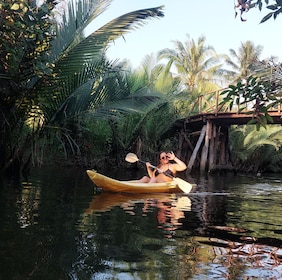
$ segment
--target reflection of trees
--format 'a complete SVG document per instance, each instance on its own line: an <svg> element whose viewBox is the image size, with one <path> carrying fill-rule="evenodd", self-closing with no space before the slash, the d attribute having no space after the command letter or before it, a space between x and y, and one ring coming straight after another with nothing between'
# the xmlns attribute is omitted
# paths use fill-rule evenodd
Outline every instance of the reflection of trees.
<svg viewBox="0 0 282 280"><path fill-rule="evenodd" d="M241 279L246 276L261 273L265 275L275 275L275 271L281 269L282 251L281 253L282 241L271 236L263 238L255 235L246 224L246 230L232 226L227 226L230 222L230 214L237 215L233 225L239 224L240 217L247 220L248 210L257 207L255 211L259 211L260 204L255 200L251 199L247 204L241 195L232 196L232 190L224 186L229 178L218 180L213 176L214 183L208 177L189 197L191 204L187 209L175 209L175 199L180 196L171 197L167 196L156 198L125 198L118 194L113 195L118 199L117 203L110 203L110 197L104 197L103 201L107 201L106 212L94 212L89 209L83 218L83 226L80 230L84 232L82 239L88 238L88 242L92 243L92 256L99 265L81 260L81 263L87 263L91 276L106 275L119 276L123 274L129 277L146 278L187 279L195 275L205 278L208 274L225 279ZM255 224L259 224L257 213L253 218ZM235 190L242 194L242 190ZM241 185L236 183L236 187ZM94 204L98 207L99 203Z"/></svg>
<svg viewBox="0 0 282 280"><path fill-rule="evenodd" d="M193 212L199 217L200 222L195 239L201 267L196 267L196 275L205 275L209 273L225 279L243 279L246 275L253 276L260 272L263 279L268 279L268 275L278 275L277 280L281 276L281 272L277 273L282 268L281 264L282 256L282 240L275 237L275 233L280 233L272 229L280 226L279 207L277 204L272 204L274 200L279 201L272 196L270 200L266 184L258 184L257 179L247 178L247 183L242 179L231 177L232 180L237 180L236 184L236 190L228 189L227 187L223 188L227 194L226 196L221 196L217 193L225 183L229 187L230 183L223 182L229 177L221 177L223 178L214 177L215 181L212 184L210 178L200 186L200 191L198 196L192 197ZM246 229L226 225L234 225L238 224ZM266 224L265 217L267 212L269 216ZM236 196L232 195L235 190ZM275 194L272 189L271 193ZM217 186L216 190L213 186ZM202 258L206 255L206 259Z"/></svg>
<svg viewBox="0 0 282 280"><path fill-rule="evenodd" d="M19 200L18 199L18 204L20 208L18 212L18 221L21 227L24 228L31 225L37 224L38 215L40 200L40 194L41 188L34 186L30 183L23 183L24 187L21 193L21 196Z"/></svg>
<svg viewBox="0 0 282 280"><path fill-rule="evenodd" d="M222 196L203 195L187 197L182 197L184 204L179 202L182 196L172 197L168 195L142 199L138 197L134 199L118 194L112 194L113 203L110 202L111 195L102 194L100 199L94 200L91 205L95 211L88 208L81 220L80 229L83 233L82 240L77 244L79 248L81 259L77 261L72 273L78 275L83 271L94 276L101 274L117 275L122 272L135 277L154 279L163 277L167 279L184 279L192 276L198 262L203 261L202 252L199 248L199 242L193 237L200 234L204 235L210 225L224 224L224 208L226 197ZM96 259L91 264L86 260L90 259ZM206 256L210 256L210 249L207 249ZM93 245L82 246L89 243ZM213 205L219 206L214 209Z"/></svg>
<svg viewBox="0 0 282 280"><path fill-rule="evenodd" d="M101 214L89 211L83 215L79 228L83 233L82 240L77 245L82 253L83 258L76 262L76 268L70 273L77 275L83 271L88 271L95 277L108 274L114 277L122 273L129 276L142 279L156 279L160 278L169 279L180 279L179 275L191 275L191 267L183 263L178 253L181 249L178 244L172 241L168 237L175 236L175 231L181 223L179 223L179 219L184 217L183 208L189 209L189 199L185 199L179 202L167 194L159 198L154 197L136 201L129 200L125 201L119 200L117 208L113 206L111 211L106 207L107 211ZM91 264L87 262L88 258L97 260ZM88 263L87 269L83 264ZM84 246L90 242L91 245ZM89 251L91 247L91 254Z"/></svg>
<svg viewBox="0 0 282 280"><path fill-rule="evenodd" d="M41 187L29 183L25 183L16 190L12 188L7 192L1 192L0 199L1 210L0 219L1 223L0 238L0 252L1 262L0 279L32 279L40 271L42 272L52 257L52 252L49 247L53 241L52 236L47 234L42 225L39 225L40 215L39 216L41 197Z"/></svg>
<svg viewBox="0 0 282 280"><path fill-rule="evenodd" d="M37 174L32 178L31 182L19 185L17 189L12 188L0 189L0 219L1 223L0 232L0 256L1 260L0 279L15 279L20 280L31 279L65 279L65 273L77 253L75 249L73 240L77 233L74 229L75 224L81 211L76 206L80 188L83 184L83 179L71 170L67 174L62 172L51 172L48 169L47 172L41 171L44 174ZM83 210L86 206L87 201L84 205L80 205Z"/></svg>
<svg viewBox="0 0 282 280"><path fill-rule="evenodd" d="M206 279L208 274L223 279L241 279L248 276L252 277L254 273L261 273L263 279L267 279L266 274L281 279L282 244L281 239L279 208L276 204L271 208L271 201L279 201L279 193L272 190L271 195L266 195L273 186L257 185L256 189L236 182L236 196L228 194L233 190L222 187L226 183L216 179L217 188L213 188L210 181L204 182L192 193L188 197L179 195L139 196L132 197L120 194L112 194L107 197L102 193L93 199L94 205L88 206L88 201L92 191L82 200L79 194L82 188L72 187L78 185L69 173L63 180L50 175L42 180L45 184L39 185L27 184L13 196L7 197L0 195L0 252L5 250L5 256L1 263L10 273L4 276L14 275L18 279L54 279L68 277L72 279L108 279L112 278L121 279L129 278L152 279L188 279L195 277ZM18 216L25 216L28 226L20 227ZM269 223L262 217L269 212ZM180 198L184 198L184 205L180 203ZM0 270L0 278L4 275ZM100 197L100 202L94 199Z"/></svg>
<svg viewBox="0 0 282 280"><path fill-rule="evenodd" d="M243 233L238 234L239 229L226 227L211 228L208 233L209 237L198 237L196 238L201 248L210 248L209 259L205 260L206 266L206 270L212 273L213 267L219 265L221 268L218 276L224 276L224 279L243 279L243 275L247 275L252 272L252 269L259 269L262 276L264 274L269 276L270 271L273 276L273 270L280 271L277 275L280 275L282 267L281 263L282 259L282 241L277 239L269 238L254 238ZM200 274L201 270L197 270Z"/></svg>

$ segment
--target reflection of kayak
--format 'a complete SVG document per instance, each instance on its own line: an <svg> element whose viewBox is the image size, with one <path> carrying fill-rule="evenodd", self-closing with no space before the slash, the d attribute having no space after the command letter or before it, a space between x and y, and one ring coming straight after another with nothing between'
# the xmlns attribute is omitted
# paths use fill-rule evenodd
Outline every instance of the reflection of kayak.
<svg viewBox="0 0 282 280"><path fill-rule="evenodd" d="M101 212L110 211L113 207L118 206L122 206L126 210L131 206L137 203L144 203L146 202L156 207L159 207L158 201L167 203L177 210L182 211L191 211L191 200L186 196L178 196L173 194L161 193L138 193L134 194L130 193L118 193L102 192L102 194L96 195L90 203L88 209L85 210L85 213L88 214L94 212Z"/></svg>
<svg viewBox="0 0 282 280"><path fill-rule="evenodd" d="M164 199L168 200L173 198L170 198L171 194L163 194L159 193L153 194L145 193L147 194L136 193L138 194L120 193L115 193L115 194L108 192L104 192L100 194L94 197L94 198L90 204L88 209L84 212L86 213L97 212L102 212L111 210L112 208L116 206L120 206L124 204L135 203L143 203L147 200L164 200Z"/></svg>
<svg viewBox="0 0 282 280"><path fill-rule="evenodd" d="M158 183L141 183L136 180L132 181L122 181L114 179L98 173L95 171L87 170L88 175L92 181L96 186L101 188L106 191L114 192L137 193L177 193L182 192L174 181L170 182Z"/></svg>

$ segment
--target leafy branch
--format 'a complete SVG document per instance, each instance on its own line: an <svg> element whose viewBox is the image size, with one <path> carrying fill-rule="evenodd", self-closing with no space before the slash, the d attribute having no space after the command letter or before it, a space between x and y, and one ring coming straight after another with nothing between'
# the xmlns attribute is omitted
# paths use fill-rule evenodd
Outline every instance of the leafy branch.
<svg viewBox="0 0 282 280"><path fill-rule="evenodd" d="M273 120L268 111L274 108L278 108L278 106L281 102L280 98L280 94L276 94L277 85L273 82L269 81L265 81L257 77L250 76L245 80L239 80L236 85L231 85L225 90L221 93L223 100L220 105L228 104L231 111L236 105L238 109L238 113L242 113L244 110L247 115L253 114L252 120L247 124L256 124L258 130L261 126L266 127L267 123L271 122L272 124ZM251 107L246 109L245 108L251 105Z"/></svg>
<svg viewBox="0 0 282 280"><path fill-rule="evenodd" d="M269 5L269 0L264 0L267 9L271 10L271 12L266 15L261 21L260 23L262 23L266 21L272 17L274 18L274 21L281 12L282 14L282 0L275 0L274 3ZM256 4L261 12L263 5L262 0L257 0Z"/></svg>

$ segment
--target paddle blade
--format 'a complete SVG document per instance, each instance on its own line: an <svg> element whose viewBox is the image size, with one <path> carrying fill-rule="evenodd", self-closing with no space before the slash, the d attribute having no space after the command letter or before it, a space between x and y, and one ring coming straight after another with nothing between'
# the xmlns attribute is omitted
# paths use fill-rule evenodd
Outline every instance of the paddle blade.
<svg viewBox="0 0 282 280"><path fill-rule="evenodd" d="M180 189L185 193L190 193L193 187L193 185L180 178L175 178L173 179Z"/></svg>
<svg viewBox="0 0 282 280"><path fill-rule="evenodd" d="M136 154L132 153L128 153L125 158L126 161L131 163L135 163L135 162L139 161L139 160Z"/></svg>

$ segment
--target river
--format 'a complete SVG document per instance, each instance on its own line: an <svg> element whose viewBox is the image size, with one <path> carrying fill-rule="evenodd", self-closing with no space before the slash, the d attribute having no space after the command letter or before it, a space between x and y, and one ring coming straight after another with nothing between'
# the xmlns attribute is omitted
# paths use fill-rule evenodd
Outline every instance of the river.
<svg viewBox="0 0 282 280"><path fill-rule="evenodd" d="M141 195L104 193L96 190L83 169L43 168L33 170L29 178L18 182L1 181L0 189L0 279L22 280L33 279L77 279L81 280L100 279L218 279L282 279L282 205L282 175L268 175L264 174L260 177L249 175L236 175L231 174L201 178L191 178L197 185L190 194L151 194ZM119 178L130 179L128 174L119 174Z"/></svg>

